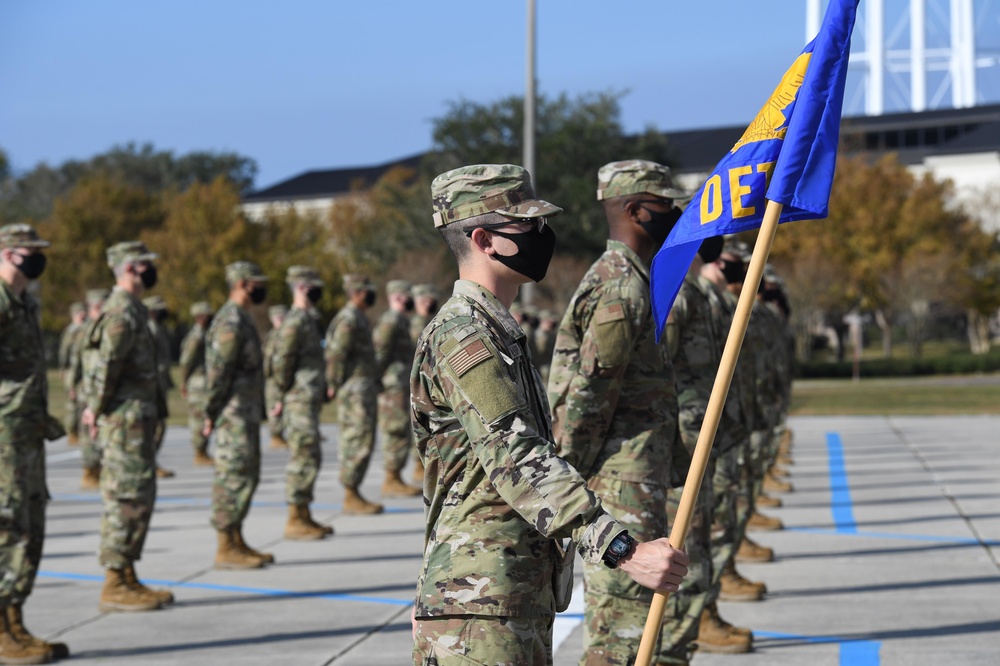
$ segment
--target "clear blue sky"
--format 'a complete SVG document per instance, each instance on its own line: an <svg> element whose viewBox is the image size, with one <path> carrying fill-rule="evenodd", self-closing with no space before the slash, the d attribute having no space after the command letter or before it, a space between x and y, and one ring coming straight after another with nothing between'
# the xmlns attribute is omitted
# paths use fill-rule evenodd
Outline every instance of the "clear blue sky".
<svg viewBox="0 0 1000 666"><path fill-rule="evenodd" d="M56 165L69 158L84 159L124 142L151 142L160 150L232 150L256 159L260 169L256 184L261 188L309 169L374 164L426 150L431 145L430 120L445 113L448 102L464 98L485 103L525 90L525 0L365 0L361 2L302 0L267 2L256 0L102 0L95 2L10 0L0 3L0 144L18 171L44 161ZM624 126L631 132L650 125L667 130L742 124L750 120L805 42L805 0L701 0L693 3L668 0L538 0L537 74L540 94L629 91L622 103ZM992 101L1000 100L1000 87L994 86Z"/></svg>

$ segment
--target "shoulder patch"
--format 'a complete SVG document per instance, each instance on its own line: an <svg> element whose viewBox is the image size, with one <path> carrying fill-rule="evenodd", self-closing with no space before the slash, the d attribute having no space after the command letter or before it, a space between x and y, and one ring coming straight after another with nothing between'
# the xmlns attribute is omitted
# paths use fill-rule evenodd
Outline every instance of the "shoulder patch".
<svg viewBox="0 0 1000 666"><path fill-rule="evenodd" d="M470 370L480 363L492 357L492 353L482 339L476 339L450 355L448 359L449 364L458 377L462 377Z"/></svg>
<svg viewBox="0 0 1000 666"><path fill-rule="evenodd" d="M626 315L622 303L613 303L609 305L598 309L594 315L596 323L602 324L625 319Z"/></svg>

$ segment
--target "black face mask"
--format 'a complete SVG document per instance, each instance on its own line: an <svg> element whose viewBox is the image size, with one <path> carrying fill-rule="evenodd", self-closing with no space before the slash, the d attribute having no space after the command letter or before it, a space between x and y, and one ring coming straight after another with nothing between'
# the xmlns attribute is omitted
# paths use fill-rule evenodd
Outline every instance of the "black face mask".
<svg viewBox="0 0 1000 666"><path fill-rule="evenodd" d="M704 239L699 249L698 253L704 263L708 264L717 260L721 254L724 244L724 239L721 235Z"/></svg>
<svg viewBox="0 0 1000 666"><path fill-rule="evenodd" d="M259 285L252 288L250 292L250 299L253 304L261 304L266 298L267 294L267 290L266 286Z"/></svg>
<svg viewBox="0 0 1000 666"><path fill-rule="evenodd" d="M17 266L18 270L27 278L31 280L37 279L44 271L46 267L47 259L45 255L41 253L37 253L29 255L19 255L21 258L21 264Z"/></svg>
<svg viewBox="0 0 1000 666"><path fill-rule="evenodd" d="M666 212L663 212L646 209L649 214L651 219L645 222L639 222L639 224L654 241L661 246L668 236L681 215L682 211L677 206Z"/></svg>
<svg viewBox="0 0 1000 666"><path fill-rule="evenodd" d="M407 298L404 304L404 310L407 312L412 312L414 309L414 302L412 298Z"/></svg>
<svg viewBox="0 0 1000 666"><path fill-rule="evenodd" d="M313 286L308 289L306 295L309 301L314 304L318 302L322 298L323 288L318 286Z"/></svg>
<svg viewBox="0 0 1000 666"><path fill-rule="evenodd" d="M722 272L728 284L736 284L743 283L745 278L744 270L742 262L736 261L723 260L723 265Z"/></svg>
<svg viewBox="0 0 1000 666"><path fill-rule="evenodd" d="M428 313L432 314L436 313L438 308L438 304L436 300L435 301L431 301L427 308Z"/></svg>
<svg viewBox="0 0 1000 666"><path fill-rule="evenodd" d="M368 308L375 304L377 296L374 291L367 291L365 298L365 304Z"/></svg>
<svg viewBox="0 0 1000 666"><path fill-rule="evenodd" d="M157 284L158 278L157 270L155 265L149 264L145 271L140 274L141 281L145 289L152 289Z"/></svg>
<svg viewBox="0 0 1000 666"><path fill-rule="evenodd" d="M540 282L545 276L555 248L556 240L554 232L550 228L546 227L540 231L534 230L518 234L508 234L493 230L487 230L514 243L518 249L517 253L509 256L493 255L498 261L504 265L536 282Z"/></svg>
<svg viewBox="0 0 1000 666"><path fill-rule="evenodd" d="M168 313L162 310L154 312L154 318L158 323L162 323L167 319Z"/></svg>

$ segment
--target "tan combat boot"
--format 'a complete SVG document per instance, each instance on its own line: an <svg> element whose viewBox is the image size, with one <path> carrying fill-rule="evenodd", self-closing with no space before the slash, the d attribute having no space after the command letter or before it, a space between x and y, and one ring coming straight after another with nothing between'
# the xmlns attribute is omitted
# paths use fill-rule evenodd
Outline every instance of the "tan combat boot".
<svg viewBox="0 0 1000 666"><path fill-rule="evenodd" d="M751 563L757 563L770 562L774 560L774 552L772 548L762 546L745 537L741 543L735 557L736 562Z"/></svg>
<svg viewBox="0 0 1000 666"><path fill-rule="evenodd" d="M784 469L774 465L769 470L770 475L777 479L785 479L790 476L790 472Z"/></svg>
<svg viewBox="0 0 1000 666"><path fill-rule="evenodd" d="M104 612L118 611L129 612L155 610L160 608L161 604L156 596L130 586L127 581L124 569L106 569L106 576L99 603L99 609Z"/></svg>
<svg viewBox="0 0 1000 666"><path fill-rule="evenodd" d="M777 531L783 529L783 522L778 518L766 516L754 511L749 518L747 525L747 530L766 531Z"/></svg>
<svg viewBox="0 0 1000 666"><path fill-rule="evenodd" d="M146 594L151 595L159 601L161 605L166 605L174 602L174 596L169 590L155 589L149 588L142 584L135 572L133 565L128 565L123 569L126 583L132 588L140 591Z"/></svg>
<svg viewBox="0 0 1000 666"><path fill-rule="evenodd" d="M67 434L67 444L70 446L78 446L80 441L78 433L72 432Z"/></svg>
<svg viewBox="0 0 1000 666"><path fill-rule="evenodd" d="M233 534L236 546L242 551L261 560L265 564L271 564L276 561L272 553L259 551L247 545L242 534L242 524L233 529Z"/></svg>
<svg viewBox="0 0 1000 666"><path fill-rule="evenodd" d="M771 508L777 508L783 506L783 503L781 499L764 494L762 494L756 499L755 503L757 506Z"/></svg>
<svg viewBox="0 0 1000 666"><path fill-rule="evenodd" d="M415 465L413 475L413 480L415 484L420 485L424 479L425 469L421 459L417 456L415 456Z"/></svg>
<svg viewBox="0 0 1000 666"><path fill-rule="evenodd" d="M272 435L270 439L269 445L271 449L287 449L288 445L286 441L280 436L276 435Z"/></svg>
<svg viewBox="0 0 1000 666"><path fill-rule="evenodd" d="M763 490L770 493L774 492L779 493L786 493L794 491L791 483L779 480L769 473L765 475L763 482Z"/></svg>
<svg viewBox="0 0 1000 666"><path fill-rule="evenodd" d="M332 526L320 523L317 522L312 516L308 509L308 505L306 505L307 510L306 515L307 521L314 527L322 530L325 535L334 535L334 529Z"/></svg>
<svg viewBox="0 0 1000 666"><path fill-rule="evenodd" d="M311 520L309 520L309 511L307 503L297 505L289 505L289 511L284 533L285 538L291 540L321 540L327 535L322 528L313 525Z"/></svg>
<svg viewBox="0 0 1000 666"><path fill-rule="evenodd" d="M203 450L199 450L195 452L193 462L195 466L214 466L214 459L210 456Z"/></svg>
<svg viewBox="0 0 1000 666"><path fill-rule="evenodd" d="M46 646L41 646L26 644L17 639L11 628L8 618L8 609L4 607L0 613L0 664L46 664L52 659L52 651Z"/></svg>
<svg viewBox="0 0 1000 666"><path fill-rule="evenodd" d="M52 659L64 659L70 657L69 647L63 642L47 642L31 634L23 624L23 607L19 605L13 605L7 608L7 616L10 632L18 642L27 647L47 649ZM4 663L2 657L0 652L0 663Z"/></svg>
<svg viewBox="0 0 1000 666"><path fill-rule="evenodd" d="M725 601L741 601L750 602L762 600L767 590L766 585L761 582L753 582L741 576L735 568L734 564L730 563L723 572L720 578L720 590L719 599Z"/></svg>
<svg viewBox="0 0 1000 666"><path fill-rule="evenodd" d="M156 478L172 478L175 476L175 472L157 465L156 470Z"/></svg>
<svg viewBox="0 0 1000 666"><path fill-rule="evenodd" d="M264 564L263 560L253 555L247 550L240 548L235 536L236 528L218 531L218 547L214 563L215 569L230 570L241 570L261 568Z"/></svg>
<svg viewBox="0 0 1000 666"><path fill-rule="evenodd" d="M384 510L383 505L369 502L362 497L356 488L345 488L345 497L342 508L344 514L381 514Z"/></svg>
<svg viewBox="0 0 1000 666"><path fill-rule="evenodd" d="M422 489L414 486L407 485L402 479L399 471L387 471L381 492L383 497L412 497L422 494Z"/></svg>
<svg viewBox="0 0 1000 666"><path fill-rule="evenodd" d="M100 467L90 467L88 468L84 468L80 486L81 490L99 490L100 486Z"/></svg>
<svg viewBox="0 0 1000 666"><path fill-rule="evenodd" d="M696 644L698 652L725 654L737 654L750 652L752 648L752 634L747 630L739 630L720 618L716 612L707 608L702 612Z"/></svg>

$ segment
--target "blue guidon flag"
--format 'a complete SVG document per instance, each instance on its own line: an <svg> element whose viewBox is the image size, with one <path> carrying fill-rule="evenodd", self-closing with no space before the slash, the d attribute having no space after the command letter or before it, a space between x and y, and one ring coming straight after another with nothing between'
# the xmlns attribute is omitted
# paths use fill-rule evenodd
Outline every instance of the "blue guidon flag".
<svg viewBox="0 0 1000 666"><path fill-rule="evenodd" d="M651 273L651 301L658 340L678 290L703 239L761 227L767 199L784 205L779 222L827 218L838 145L842 106L850 49L850 41L859 0L830 0L819 34L808 44L782 78L774 92L730 152L718 164L706 182L694 196L652 262Z"/></svg>

